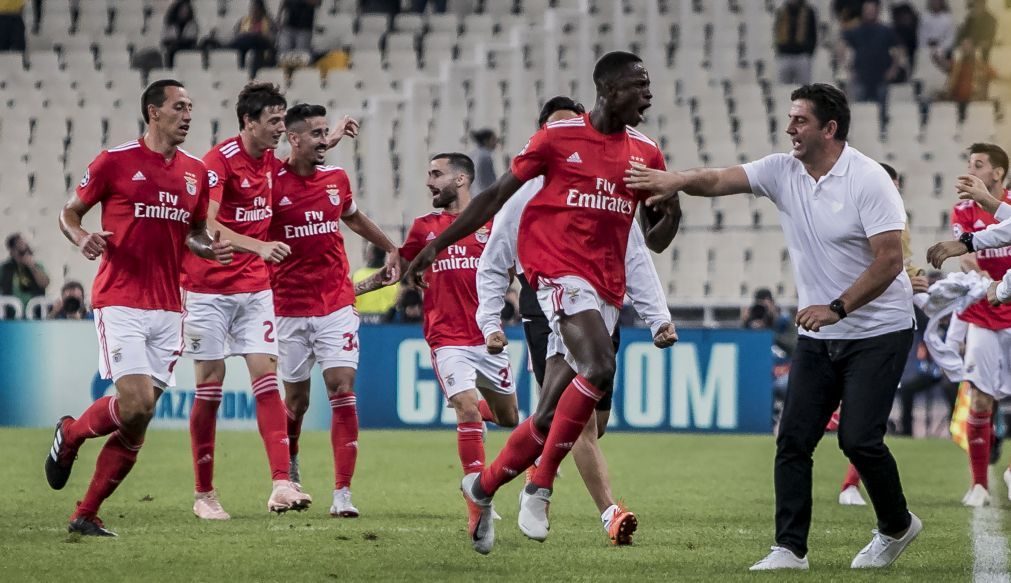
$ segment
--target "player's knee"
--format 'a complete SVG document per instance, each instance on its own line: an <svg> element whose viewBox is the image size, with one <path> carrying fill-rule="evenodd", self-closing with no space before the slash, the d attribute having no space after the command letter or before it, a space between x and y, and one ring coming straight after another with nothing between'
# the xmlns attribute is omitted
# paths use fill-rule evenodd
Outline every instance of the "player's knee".
<svg viewBox="0 0 1011 583"><path fill-rule="evenodd" d="M331 398L336 397L354 394L354 386L352 382L343 381L339 381L327 386L328 394Z"/></svg>
<svg viewBox="0 0 1011 583"><path fill-rule="evenodd" d="M479 409L476 391L466 391L450 397L450 405L454 408L459 423L473 423L482 421L482 417Z"/></svg>
<svg viewBox="0 0 1011 583"><path fill-rule="evenodd" d="M309 400L308 395L304 394L290 393L285 394L285 405L290 412L297 416L301 416L305 414L309 407Z"/></svg>
<svg viewBox="0 0 1011 583"><path fill-rule="evenodd" d="M584 377L600 391L609 391L612 384L616 370L614 359L610 358L595 362L589 366Z"/></svg>
<svg viewBox="0 0 1011 583"><path fill-rule="evenodd" d="M151 396L144 396L137 395L125 398L119 397L119 413L120 419L123 425L134 432L140 431L141 434L153 417L155 412L156 400Z"/></svg>
<svg viewBox="0 0 1011 583"><path fill-rule="evenodd" d="M885 447L882 439L876 439L871 436L864 435L852 436L847 434L839 433L839 447L847 458L851 460L878 456L884 452Z"/></svg>
<svg viewBox="0 0 1011 583"><path fill-rule="evenodd" d="M993 410L994 402L994 398L975 387L974 386L971 392L970 407L973 412L980 413L991 413Z"/></svg>
<svg viewBox="0 0 1011 583"><path fill-rule="evenodd" d="M539 433L546 436L549 433L554 411L542 413L540 411L531 417L532 423Z"/></svg>
<svg viewBox="0 0 1011 583"><path fill-rule="evenodd" d="M512 428L519 424L519 416L517 406L506 408L506 411L497 410L495 411L496 419L496 424L504 428Z"/></svg>

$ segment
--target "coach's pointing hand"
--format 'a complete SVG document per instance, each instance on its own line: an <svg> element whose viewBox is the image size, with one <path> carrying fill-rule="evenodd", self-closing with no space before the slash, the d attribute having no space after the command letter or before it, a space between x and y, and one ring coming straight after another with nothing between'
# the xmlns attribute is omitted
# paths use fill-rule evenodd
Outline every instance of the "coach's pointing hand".
<svg viewBox="0 0 1011 583"><path fill-rule="evenodd" d="M935 244L928 249L927 254L927 261L938 270L947 258L960 256L969 252L965 244L957 240L955 241L943 241Z"/></svg>
<svg viewBox="0 0 1011 583"><path fill-rule="evenodd" d="M216 261L220 264L226 265L231 263L233 259L233 249L230 241L227 240L221 241L221 230L216 231L211 243L210 247Z"/></svg>
<svg viewBox="0 0 1011 583"><path fill-rule="evenodd" d="M626 170L624 181L627 188L657 193L646 201L647 206L651 207L663 201L677 196L677 192L683 187L683 181L680 174L675 172L670 172L649 168L639 163L631 162L631 168Z"/></svg>
<svg viewBox="0 0 1011 583"><path fill-rule="evenodd" d="M811 305L799 311L796 318L797 325L806 330L814 332L818 332L822 327L837 323L840 319L838 314L830 309L828 305Z"/></svg>
<svg viewBox="0 0 1011 583"><path fill-rule="evenodd" d="M678 336L675 328L672 323L664 323L658 330L652 341L656 347L663 349L668 348L678 341Z"/></svg>
<svg viewBox="0 0 1011 583"><path fill-rule="evenodd" d="M108 245L107 238L114 234L108 231L99 231L91 233L79 241L78 246L83 256L90 260L94 260L103 254Z"/></svg>
<svg viewBox="0 0 1011 583"><path fill-rule="evenodd" d="M433 246L429 244L421 250L408 267L405 275L408 284L416 286L422 289L427 289L428 285L423 278L424 274L434 262L437 253Z"/></svg>

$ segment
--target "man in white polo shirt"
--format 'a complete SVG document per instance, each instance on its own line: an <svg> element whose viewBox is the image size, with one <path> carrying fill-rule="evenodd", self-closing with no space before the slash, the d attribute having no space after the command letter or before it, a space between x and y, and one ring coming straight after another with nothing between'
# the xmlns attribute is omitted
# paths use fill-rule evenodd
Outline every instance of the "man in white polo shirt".
<svg viewBox="0 0 1011 583"><path fill-rule="evenodd" d="M779 209L798 288L800 336L794 358L777 443L775 467L776 515L776 547L751 570L808 569L807 542L811 519L812 455L836 406L843 402L838 435L840 447L863 477L879 522L873 538L853 559L852 568L875 568L889 566L922 529L921 521L907 509L896 464L884 441L886 423L912 339L913 316L911 283L903 268L901 238L906 214L900 196L882 166L846 144L850 114L845 94L831 85L812 84L793 91L787 131L793 146L790 154L774 154L742 166L664 172L637 167L627 172L627 186L665 194L682 191L690 195L714 197L746 192L768 197ZM655 203L670 195L657 193L647 204Z"/></svg>

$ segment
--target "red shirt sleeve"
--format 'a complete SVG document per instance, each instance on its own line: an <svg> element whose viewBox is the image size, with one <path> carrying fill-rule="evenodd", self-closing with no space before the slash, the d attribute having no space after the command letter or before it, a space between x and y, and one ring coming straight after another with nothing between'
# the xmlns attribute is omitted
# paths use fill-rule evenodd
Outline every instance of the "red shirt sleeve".
<svg viewBox="0 0 1011 583"><path fill-rule="evenodd" d="M951 226L953 234L956 239L966 232L973 232L976 230L973 224L972 217L972 208L975 203L972 201L964 201L955 205L951 214Z"/></svg>
<svg viewBox="0 0 1011 583"><path fill-rule="evenodd" d="M351 187L349 178L345 172L342 172L342 178L343 186L346 190L347 196L344 201L341 211L341 217L352 214L358 210L353 197L353 192Z"/></svg>
<svg viewBox="0 0 1011 583"><path fill-rule="evenodd" d="M411 262L425 246L427 243L422 232L420 219L416 219L410 229L404 243L399 250L400 256Z"/></svg>
<svg viewBox="0 0 1011 583"><path fill-rule="evenodd" d="M114 165L110 161L108 152L103 150L89 165L76 189L77 197L87 205L91 206L104 200L108 194L109 175Z"/></svg>
<svg viewBox="0 0 1011 583"><path fill-rule="evenodd" d="M227 181L228 175L228 169L224 158L219 151L215 149L206 154L203 161L207 169L207 173L209 190L209 199L214 201L220 203L222 199L224 186Z"/></svg>
<svg viewBox="0 0 1011 583"><path fill-rule="evenodd" d="M525 182L537 176L546 174L548 164L550 148L548 142L548 131L545 127L532 136L522 151L512 159L510 171L520 181Z"/></svg>

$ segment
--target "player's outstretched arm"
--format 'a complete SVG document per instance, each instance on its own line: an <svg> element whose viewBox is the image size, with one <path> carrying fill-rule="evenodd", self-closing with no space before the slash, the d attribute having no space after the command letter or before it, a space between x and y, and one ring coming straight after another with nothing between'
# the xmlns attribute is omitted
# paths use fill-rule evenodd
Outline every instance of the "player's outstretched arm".
<svg viewBox="0 0 1011 583"><path fill-rule="evenodd" d="M387 254L385 266L380 272L383 276L381 280L383 286L390 285L397 282L400 278L401 270L401 262L398 248L393 242L371 218L361 211L357 211L347 216L342 217L343 222L354 232L370 243L384 250Z"/></svg>
<svg viewBox="0 0 1011 583"><path fill-rule="evenodd" d="M666 171L650 168L634 162L627 171L625 179L626 186L633 189L650 191L656 193L646 201L647 206L653 206L667 199L675 197L679 190L693 196L715 197L741 193L751 193L752 189L746 173L741 165L725 168L702 168L680 171Z"/></svg>
<svg viewBox="0 0 1011 583"><path fill-rule="evenodd" d="M504 174L491 186L480 194L474 197L453 223L420 251L407 268L406 276L409 283L423 287L427 287L422 277L424 272L430 267L437 254L453 243L474 232L489 221L502 207L505 203L524 183L510 171Z"/></svg>
<svg viewBox="0 0 1011 583"><path fill-rule="evenodd" d="M343 116L339 123L333 129L327 137L327 149L331 149L337 146L344 136L355 139L359 132L359 122L350 116Z"/></svg>
<svg viewBox="0 0 1011 583"><path fill-rule="evenodd" d="M227 240L222 240L221 230L216 231L212 240L208 232L206 221L193 221L186 240L187 247L195 254L205 259L216 261L221 264L229 264L233 259L234 246Z"/></svg>
<svg viewBox="0 0 1011 583"><path fill-rule="evenodd" d="M108 245L108 239L114 233L106 231L99 231L91 234L81 226L82 219L92 206L85 203L74 193L65 205L60 213L59 222L61 231L74 245L78 247L83 256L90 260L95 260L103 254Z"/></svg>
<svg viewBox="0 0 1011 583"><path fill-rule="evenodd" d="M290 247L283 242L269 241L263 241L237 233L216 220L220 207L220 203L210 199L208 206L207 226L211 232L221 233L222 238L229 241L234 252L258 254L263 260L272 263L278 263L291 254Z"/></svg>
<svg viewBox="0 0 1011 583"><path fill-rule="evenodd" d="M642 221L646 247L655 253L659 253L667 249L675 237L679 229L682 213L679 198L676 192L673 197L665 199L653 207L643 206L640 214Z"/></svg>

